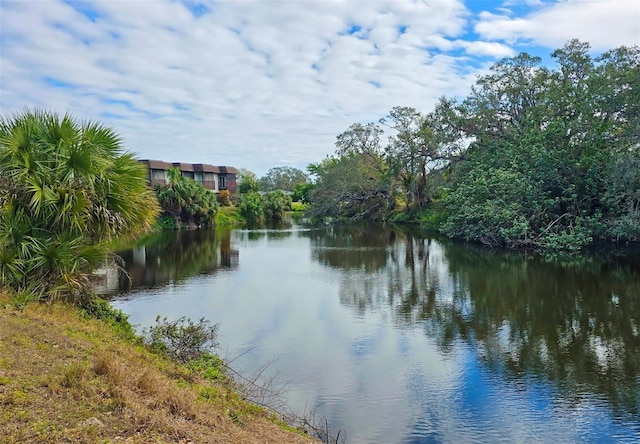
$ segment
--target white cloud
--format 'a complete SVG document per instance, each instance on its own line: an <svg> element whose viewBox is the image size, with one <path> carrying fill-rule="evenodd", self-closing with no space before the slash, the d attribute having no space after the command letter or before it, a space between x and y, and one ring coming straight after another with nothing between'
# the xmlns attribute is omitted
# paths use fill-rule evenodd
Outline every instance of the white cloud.
<svg viewBox="0 0 640 444"><path fill-rule="evenodd" d="M574 38L589 42L595 50L605 50L624 45L636 45L640 43L640 3L636 0L568 0L545 4L524 17L515 17L487 12L480 14L480 20L475 29L481 37L493 40L497 39L513 42L519 39L531 40L537 44L553 48L561 47L567 41Z"/></svg>
<svg viewBox="0 0 640 444"><path fill-rule="evenodd" d="M541 6L545 3L541 0L508 0L503 3L503 7L507 7L516 6L520 4L524 4L528 6Z"/></svg>
<svg viewBox="0 0 640 444"><path fill-rule="evenodd" d="M514 56L515 52L513 48L504 44L496 42L474 41L461 41L459 43L461 47L465 48L466 52L471 55L484 56L499 58Z"/></svg>
<svg viewBox="0 0 640 444"><path fill-rule="evenodd" d="M575 2L537 9L530 16L518 18L484 13L477 17L460 1L373 0L364 3L352 1L206 1L209 12L197 18L181 2L165 0L79 2L82 12L59 0L25 1L3 0L0 4L0 104L3 114L29 106L43 106L78 116L103 120L120 131L128 146L141 157L232 165L251 169L261 175L274 166L286 164L301 168L333 152L335 137L352 123L376 120L398 104L428 111L440 95L464 95L477 74L489 61L518 52L511 43L520 38L534 39L541 14L568 14ZM595 2L596 12L577 12L577 28L598 12L601 2ZM469 34L471 23L476 20L481 39Z"/></svg>

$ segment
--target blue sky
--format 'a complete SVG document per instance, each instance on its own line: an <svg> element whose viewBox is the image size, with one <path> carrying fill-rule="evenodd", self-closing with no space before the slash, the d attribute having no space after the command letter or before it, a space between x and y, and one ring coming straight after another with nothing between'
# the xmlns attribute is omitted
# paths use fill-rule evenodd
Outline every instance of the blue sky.
<svg viewBox="0 0 640 444"><path fill-rule="evenodd" d="M293 166L301 169L333 152L335 137L353 123L376 121L397 104L428 112L439 96L465 96L476 78L497 60L524 51L547 58L550 53L573 37L591 43L594 54L623 45L640 44L640 3L636 0L423 0L354 1L344 0L180 0L103 0L99 1L27 0L0 0L0 111L4 117L26 108L44 107L86 119L97 119L115 128L123 138L125 147L143 158L246 167L261 176L272 166Z"/></svg>

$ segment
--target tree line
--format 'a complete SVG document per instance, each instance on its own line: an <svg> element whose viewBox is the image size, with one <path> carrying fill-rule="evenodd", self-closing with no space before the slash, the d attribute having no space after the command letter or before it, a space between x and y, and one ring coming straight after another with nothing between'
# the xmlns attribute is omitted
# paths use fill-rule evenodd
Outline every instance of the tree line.
<svg viewBox="0 0 640 444"><path fill-rule="evenodd" d="M68 115L62 116L44 110L26 111L0 120L0 288L48 299L63 295L79 298L87 294L92 268L107 256L114 241L137 238L154 224L159 211L178 222L204 227L211 226L219 206L235 201L248 222L282 218L294 199L307 203L309 216L345 220L374 220L421 223L448 236L493 246L536 249L554 253L574 253L596 242L640 242L640 47L623 47L592 57L588 43L572 40L552 53L554 68L544 67L540 58L524 53L500 61L476 81L466 99L441 98L430 112L424 113L410 107L395 107L377 122L355 123L337 137L335 154L307 167L310 176L292 167L275 167L259 180L250 171L241 171L239 183L240 196L213 195L172 171L168 184L153 191L147 186L144 169L122 146L122 141L113 130L97 122L80 122Z"/></svg>
<svg viewBox="0 0 640 444"><path fill-rule="evenodd" d="M396 107L377 122L354 124L337 137L335 154L309 166L308 170L314 179L309 195L309 215L345 220L414 221L438 230L448 236L493 246L536 249L554 253L574 253L598 241L640 241L640 47L619 47L592 58L589 43L573 40L553 52L554 68L545 67L540 58L524 53L499 61L484 75L479 77L466 98L458 99L442 97L430 112L422 113L411 107Z"/></svg>

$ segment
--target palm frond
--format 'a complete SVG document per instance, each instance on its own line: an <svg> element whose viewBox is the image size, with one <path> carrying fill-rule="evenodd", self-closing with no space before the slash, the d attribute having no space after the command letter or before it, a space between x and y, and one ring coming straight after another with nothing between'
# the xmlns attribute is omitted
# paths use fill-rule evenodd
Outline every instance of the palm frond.
<svg viewBox="0 0 640 444"><path fill-rule="evenodd" d="M121 237L138 235L148 229L158 211L157 200L146 183L144 170L131 154L123 152L121 139L112 129L97 122L80 123L69 115L61 116L42 109L24 111L9 118L0 117L0 245L4 246L0 261L0 273L3 285L10 280L16 288L26 288L28 282L38 280L38 284L33 288L52 297L65 292L72 294L85 291L86 275L106 252L105 242Z"/></svg>

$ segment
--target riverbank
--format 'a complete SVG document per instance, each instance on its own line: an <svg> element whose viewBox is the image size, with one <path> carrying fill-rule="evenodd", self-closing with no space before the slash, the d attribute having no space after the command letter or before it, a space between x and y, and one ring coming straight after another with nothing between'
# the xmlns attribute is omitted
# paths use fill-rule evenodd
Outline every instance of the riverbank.
<svg viewBox="0 0 640 444"><path fill-rule="evenodd" d="M224 206L220 207L215 219L215 226L238 226L246 224L246 220L244 218L240 213L238 208L235 206Z"/></svg>
<svg viewBox="0 0 640 444"><path fill-rule="evenodd" d="M78 308L62 303L43 304L31 303L19 311L5 295L0 296L0 441L4 443L68 442L92 443L96 442L159 443L169 442L236 443L310 443L311 439L289 430L268 412L245 401L227 385L206 380L189 368L150 352L141 344L116 327L90 317Z"/></svg>

